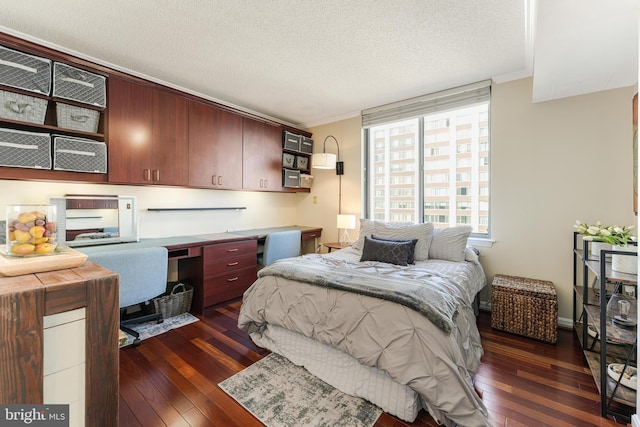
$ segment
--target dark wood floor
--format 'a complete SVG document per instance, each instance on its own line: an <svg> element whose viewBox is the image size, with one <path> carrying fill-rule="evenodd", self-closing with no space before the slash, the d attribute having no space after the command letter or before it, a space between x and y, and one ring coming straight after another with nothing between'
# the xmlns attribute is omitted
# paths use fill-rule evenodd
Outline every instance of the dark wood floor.
<svg viewBox="0 0 640 427"><path fill-rule="evenodd" d="M245 333L236 328L240 302L235 302L209 312L197 322L144 341L139 347L128 347L120 350L120 426L257 426L262 425L218 387L218 383L268 354L254 345ZM496 426L621 426L610 420L599 416L599 395L592 376L583 363L583 358L576 335L570 330L560 330L558 344L552 345L492 330L490 326L490 314L483 312L479 317L478 322L485 354L476 377L476 384L483 394L483 399ZM407 424L385 413L375 425L380 427L423 426L437 426L423 410L413 424Z"/></svg>

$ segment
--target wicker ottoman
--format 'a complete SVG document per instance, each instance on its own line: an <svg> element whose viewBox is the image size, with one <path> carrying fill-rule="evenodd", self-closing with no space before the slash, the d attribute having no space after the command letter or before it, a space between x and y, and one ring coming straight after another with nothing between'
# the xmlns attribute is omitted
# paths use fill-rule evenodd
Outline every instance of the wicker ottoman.
<svg viewBox="0 0 640 427"><path fill-rule="evenodd" d="M492 283L492 303L491 324L493 328L536 339L555 344L557 340L557 324L558 308L556 291L552 282L514 276L496 275Z"/></svg>

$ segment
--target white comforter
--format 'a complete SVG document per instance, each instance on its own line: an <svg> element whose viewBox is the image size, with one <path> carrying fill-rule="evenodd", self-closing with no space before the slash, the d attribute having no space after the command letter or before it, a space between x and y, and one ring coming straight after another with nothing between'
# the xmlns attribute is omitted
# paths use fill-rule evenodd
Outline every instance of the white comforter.
<svg viewBox="0 0 640 427"><path fill-rule="evenodd" d="M476 294L486 283L482 269L476 261L457 263L433 260L406 267L374 262L359 263L359 251L348 249L324 256L324 262L340 266L347 273L350 269L367 270L378 278L387 275L398 276L422 286L430 286L426 278L434 274L448 276L456 286L455 294L459 306L454 329L449 334L435 326L421 314L400 304L371 297L323 287L274 276L260 277L245 293L239 320L239 327L253 334L261 334L270 324L298 333L348 354L363 365L374 367L388 373L393 380L409 387L419 393L425 406L436 420L447 425L480 426L490 425L486 409L474 390L470 376L479 366L482 349L471 305ZM307 263L319 261L306 259Z"/></svg>

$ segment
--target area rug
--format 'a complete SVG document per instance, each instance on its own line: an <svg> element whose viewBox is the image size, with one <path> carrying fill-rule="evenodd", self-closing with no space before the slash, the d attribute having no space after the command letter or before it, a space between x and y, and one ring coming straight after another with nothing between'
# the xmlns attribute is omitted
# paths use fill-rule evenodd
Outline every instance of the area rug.
<svg viewBox="0 0 640 427"><path fill-rule="evenodd" d="M315 426L333 427L337 426L352 427L372 427L383 411L366 400L345 394L312 375L306 369L295 365L279 354L272 353L266 357L220 383L220 387L253 415L268 427Z"/></svg>
<svg viewBox="0 0 640 427"><path fill-rule="evenodd" d="M187 312L182 314L164 319L163 323L158 323L154 321L129 326L140 334L139 339L144 340L149 338L186 325L200 320L195 316ZM133 344L134 339L131 335L124 333L127 337L127 343L120 346L122 347Z"/></svg>

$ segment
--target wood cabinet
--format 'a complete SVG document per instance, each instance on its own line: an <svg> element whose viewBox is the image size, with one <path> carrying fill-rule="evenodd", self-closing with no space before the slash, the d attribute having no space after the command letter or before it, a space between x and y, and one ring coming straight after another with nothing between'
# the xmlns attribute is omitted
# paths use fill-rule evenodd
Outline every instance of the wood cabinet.
<svg viewBox="0 0 640 427"><path fill-rule="evenodd" d="M118 199L109 200L111 199L95 199L84 198L80 199L66 199L66 209L118 209Z"/></svg>
<svg viewBox="0 0 640 427"><path fill-rule="evenodd" d="M52 396L56 403L69 403L71 414L84 413L84 420L74 420L70 425L105 426L118 426L118 379L119 363L118 340L119 309L118 290L118 275L87 260L81 267L10 277L0 277L0 311L9 315L0 316L0 347L2 351L2 368L0 372L0 403L5 404L38 404L55 403L47 400ZM47 328L62 318L69 327L57 331ZM63 379L67 373L58 369L74 367L75 371L71 379ZM82 339L87 346L77 345ZM63 385L67 396L60 391ZM70 321L80 321L71 325ZM62 374L56 378L57 371Z"/></svg>
<svg viewBox="0 0 640 427"><path fill-rule="evenodd" d="M257 239L247 239L204 246L202 258L202 283L195 285L193 310L200 314L206 308L227 300L241 296L256 279L257 271Z"/></svg>
<svg viewBox="0 0 640 427"><path fill-rule="evenodd" d="M151 176L153 183L158 184L188 186L188 158L189 154L188 147L188 127L189 101L183 97L159 90L154 90L153 103L153 165Z"/></svg>
<svg viewBox="0 0 640 427"><path fill-rule="evenodd" d="M188 185L192 187L224 189L241 189L243 176L242 147L242 117L215 107L191 100L189 106L189 148Z"/></svg>
<svg viewBox="0 0 640 427"><path fill-rule="evenodd" d="M282 184L282 156L281 135L282 129L311 137L309 133L271 120L164 86L0 32L0 45L76 67L107 78L107 107L103 108L5 86L0 89L48 101L44 124L36 124L9 119L0 119L0 126L14 130L58 134L85 138L106 142L108 174L19 167L0 167L0 179L80 181L90 183L106 183L144 185L163 185L217 189L296 192L309 189L284 188ZM57 101L99 112L99 125L96 133L64 128L57 125L55 105Z"/></svg>
<svg viewBox="0 0 640 427"><path fill-rule="evenodd" d="M172 185L188 185L188 99L148 86L116 77L109 79L108 89L109 99L108 127L109 181L117 183Z"/></svg>
<svg viewBox="0 0 640 427"><path fill-rule="evenodd" d="M248 118L243 118L243 189L269 191L282 191L282 153L281 142L282 128Z"/></svg>
<svg viewBox="0 0 640 427"><path fill-rule="evenodd" d="M44 92L40 93L22 89L12 86L0 85L0 91L6 92L2 98L3 117L0 117L0 128L16 131L59 135L99 141L104 141L104 127L105 109L100 107L67 99L59 98ZM34 152L28 155L17 155L17 146L10 146L18 141L2 141L11 143L4 148L0 164L12 166L0 166L0 179L81 181L95 183L107 182L107 175L103 173L90 173L59 170L43 167L24 167L25 158L32 156ZM86 61L71 56L0 32L0 43L2 47L67 65L105 76L104 70L96 70ZM58 104L64 104L66 109L61 111L61 118L65 120L71 119L72 125L58 118ZM5 73L3 81L11 80L12 75L18 82L21 77L11 72ZM31 68L27 65L19 64L23 66L15 69L36 73L36 68ZM94 123L97 119L98 129L94 132L91 126L84 126L90 123ZM74 108L73 113L67 108ZM25 148L29 145L23 141ZM25 151L33 151L32 147ZM27 161L29 166L33 161Z"/></svg>

